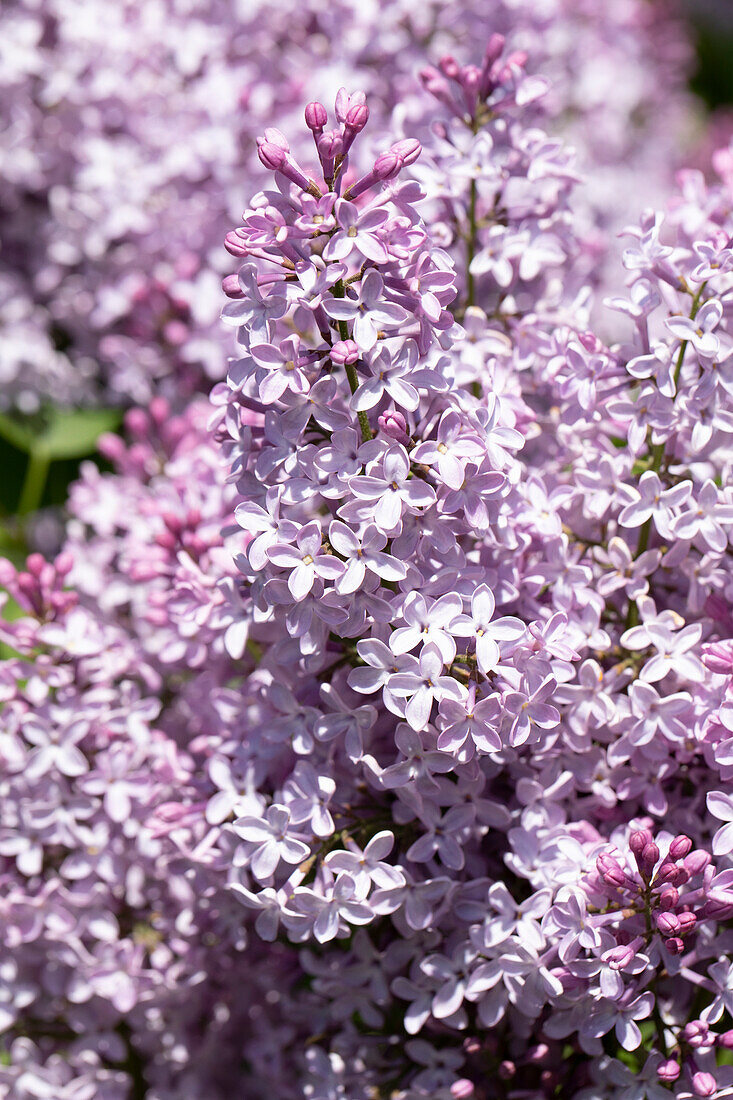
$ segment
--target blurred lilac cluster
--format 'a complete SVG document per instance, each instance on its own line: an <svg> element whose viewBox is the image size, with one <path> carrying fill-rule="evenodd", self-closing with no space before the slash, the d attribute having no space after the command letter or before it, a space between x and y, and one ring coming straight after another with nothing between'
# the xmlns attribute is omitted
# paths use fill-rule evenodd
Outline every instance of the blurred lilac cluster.
<svg viewBox="0 0 733 1100"><path fill-rule="evenodd" d="M32 412L39 404L144 403L157 392L177 405L226 373L217 327L221 238L258 172L251 155L254 136L272 119L296 133L295 115L309 94L333 94L348 79L369 91L374 132L388 127L393 109L410 136L426 122L426 104L415 75L428 56L470 49L493 33L512 33L512 43L554 82L546 104L553 128L575 143L590 174L588 231L619 229L619 206L631 188L640 201L666 185L691 115L685 86L690 52L669 5L626 0L600 6L595 0L498 0L456 5L433 0L417 5L398 0L337 0L333 4L287 0L265 5L254 0L155 0L88 3L84 0L7 0L2 10L0 157L0 376L2 405Z"/></svg>
<svg viewBox="0 0 733 1100"><path fill-rule="evenodd" d="M603 86L603 56L639 57L649 29L637 4L615 4L602 31L595 3L506 5L493 14L449 6L333 8L326 23L306 7L245 8L251 33L227 38L219 8L184 13L201 38L180 37L165 5L118 8L119 34L80 21L74 40L139 56L143 32L188 49L189 75L165 109L191 111L190 163L171 170L162 106L139 111L140 135L125 145L125 111L117 113L116 148L136 156L157 133L157 213L134 191L140 222L129 226L116 180L88 222L108 237L98 253L40 265L32 279L48 276L48 315L64 300L71 350L104 341L114 393L146 404L126 412L124 435L99 440L112 474L87 462L71 492L63 553L0 568L12 609L0 626L6 657L0 666L0 1099L11 1100L262 1100L653 1100L733 1097L733 575L730 564L733 523L733 147L715 154L716 183L687 170L663 211L634 209L670 166L666 112L679 106L683 51L665 54L669 86L623 83L595 109L577 66ZM243 142L258 111L257 168L243 185L244 142L223 168L197 104L229 125L236 56L241 67ZM224 274L207 243L216 228L240 267L224 277L224 321L237 330L237 354L208 399L196 393L227 351L206 313ZM630 224L600 329L595 327L606 231L623 213ZM131 323L74 312L72 286L100 305L130 281ZM633 192L604 205L598 181L624 177L623 157L640 172ZM238 226L217 227L232 189L253 191ZM652 128L614 132L612 117L637 117L643 102ZM121 65L108 96L118 106L135 82ZM310 82L336 86L330 109L305 95ZM634 159L637 144L660 153L649 176ZM41 243L63 258L66 221ZM54 49L64 21L43 24L42 49ZM16 12L19 37L49 13ZM339 88L350 64L368 91ZM493 16L482 55L467 43ZM507 41L496 27L514 18L519 26ZM15 207L17 241L29 211ZM81 67L78 86L102 69ZM131 167L124 186L144 186Z"/></svg>

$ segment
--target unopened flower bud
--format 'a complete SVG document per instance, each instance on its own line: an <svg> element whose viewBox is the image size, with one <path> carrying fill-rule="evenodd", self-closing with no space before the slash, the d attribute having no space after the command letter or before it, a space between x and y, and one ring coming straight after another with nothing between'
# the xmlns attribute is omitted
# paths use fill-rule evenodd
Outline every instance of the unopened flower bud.
<svg viewBox="0 0 733 1100"><path fill-rule="evenodd" d="M392 144L390 151L396 154L399 158L402 167L407 166L415 162L422 152L422 147L420 143L417 139L407 138Z"/></svg>
<svg viewBox="0 0 733 1100"><path fill-rule="evenodd" d="M475 93L479 86L481 78L481 71L476 65L467 65L461 70L460 81L464 89L471 93Z"/></svg>
<svg viewBox="0 0 733 1100"><path fill-rule="evenodd" d="M674 936L680 929L680 922L677 916L670 912L662 912L656 914L655 918L657 926L662 934L669 936Z"/></svg>
<svg viewBox="0 0 733 1100"><path fill-rule="evenodd" d="M225 277L222 281L222 289L225 295L231 299L240 299L244 297L244 292L241 287L237 274L232 274Z"/></svg>
<svg viewBox="0 0 733 1100"><path fill-rule="evenodd" d="M714 1096L717 1090L717 1083L715 1078L711 1073L699 1071L693 1075L691 1084L693 1093L696 1097L707 1098Z"/></svg>
<svg viewBox="0 0 733 1100"><path fill-rule="evenodd" d="M665 941L665 946L671 955L676 956L681 954L684 949L684 943L679 937L671 937Z"/></svg>
<svg viewBox="0 0 733 1100"><path fill-rule="evenodd" d="M514 1062L510 1060L503 1060L499 1066L498 1071L499 1077L503 1080L509 1080L515 1076L516 1072L516 1066Z"/></svg>
<svg viewBox="0 0 733 1100"><path fill-rule="evenodd" d="M224 241L224 245L227 251L232 255L239 258L246 257L249 253L249 249L243 238L239 234L235 229L226 234Z"/></svg>
<svg viewBox="0 0 733 1100"><path fill-rule="evenodd" d="M67 575L72 570L74 562L73 555L67 551L63 551L57 555L53 563L57 576L62 577Z"/></svg>
<svg viewBox="0 0 733 1100"><path fill-rule="evenodd" d="M653 841L644 846L639 859L639 868L642 874L649 876L652 872L658 861L660 855L658 846Z"/></svg>
<svg viewBox="0 0 733 1100"><path fill-rule="evenodd" d="M636 830L631 835L629 841L629 846L635 857L640 857L644 847L652 841L652 834L647 830Z"/></svg>
<svg viewBox="0 0 733 1100"><path fill-rule="evenodd" d="M679 893L676 887L666 887L659 899L659 908L666 911L670 910L676 907L679 901Z"/></svg>
<svg viewBox="0 0 733 1100"><path fill-rule="evenodd" d="M684 858L684 864L685 868L691 876L701 873L711 863L711 857L709 853L701 849L696 849Z"/></svg>
<svg viewBox="0 0 733 1100"><path fill-rule="evenodd" d="M703 1020L695 1020L687 1023L684 1028L682 1033L682 1037L685 1043L694 1049L710 1045L709 1027Z"/></svg>
<svg viewBox="0 0 733 1100"><path fill-rule="evenodd" d="M679 935L685 935L693 931L697 923L697 918L695 914L691 912L684 912L678 915L679 925Z"/></svg>
<svg viewBox="0 0 733 1100"><path fill-rule="evenodd" d="M331 130L323 133L319 138L317 143L319 155L326 160L332 160L337 156L341 155L343 148L343 141L342 136L337 130Z"/></svg>
<svg viewBox="0 0 733 1100"><path fill-rule="evenodd" d="M450 1088L450 1093L453 1100L467 1100L474 1096L475 1088L473 1082L465 1078L461 1078L453 1083Z"/></svg>
<svg viewBox="0 0 733 1100"><path fill-rule="evenodd" d="M716 1044L728 1050L733 1050L733 1030L729 1030L716 1036Z"/></svg>
<svg viewBox="0 0 733 1100"><path fill-rule="evenodd" d="M330 357L333 363L340 366L348 364L352 364L358 360L360 356L358 345L353 340L349 339L344 341L339 341L332 346Z"/></svg>
<svg viewBox="0 0 733 1100"><path fill-rule="evenodd" d="M287 161L287 153L280 146L268 141L258 142L258 155L260 160L264 167L272 171L279 171Z"/></svg>
<svg viewBox="0 0 733 1100"><path fill-rule="evenodd" d="M385 180L390 178L397 174L402 164L401 160L396 153L390 151L380 154L376 159L374 165L374 172L376 180Z"/></svg>
<svg viewBox="0 0 733 1100"><path fill-rule="evenodd" d="M369 117L369 108L365 103L355 105L350 108L346 116L345 123L347 128L356 132L360 132L365 127Z"/></svg>
<svg viewBox="0 0 733 1100"><path fill-rule="evenodd" d="M613 970L620 970L629 965L635 956L635 950L629 945L621 945L611 950L604 958Z"/></svg>
<svg viewBox="0 0 733 1100"><path fill-rule="evenodd" d="M667 1082L675 1081L680 1076L680 1068L677 1062L673 1059L669 1059L661 1063L657 1068L657 1074L660 1080Z"/></svg>
<svg viewBox="0 0 733 1100"><path fill-rule="evenodd" d="M682 833L674 838L670 845L669 852L669 857L674 860L682 859L689 854L692 849L692 840Z"/></svg>
<svg viewBox="0 0 733 1100"><path fill-rule="evenodd" d="M380 415L378 419L378 424L382 433L404 444L410 439L407 430L407 424L404 415L398 411L390 411Z"/></svg>
<svg viewBox="0 0 733 1100"><path fill-rule="evenodd" d="M305 110L305 121L308 128L313 131L322 132L328 120L327 110L319 101L314 101L307 104Z"/></svg>
<svg viewBox="0 0 733 1100"><path fill-rule="evenodd" d="M607 885L621 887L627 884L627 878L625 873L618 862L614 859L606 854L602 854L597 858L596 865L599 873Z"/></svg>
<svg viewBox="0 0 733 1100"><path fill-rule="evenodd" d="M450 55L446 55L439 60L438 66L443 75L449 79L457 80L460 72L460 67L455 58Z"/></svg>

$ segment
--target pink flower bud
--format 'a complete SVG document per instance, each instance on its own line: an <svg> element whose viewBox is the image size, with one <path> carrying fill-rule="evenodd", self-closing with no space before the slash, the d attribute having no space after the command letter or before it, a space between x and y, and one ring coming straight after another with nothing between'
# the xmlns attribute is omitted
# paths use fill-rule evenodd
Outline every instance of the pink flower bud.
<svg viewBox="0 0 733 1100"><path fill-rule="evenodd" d="M716 1041L717 1045L721 1046L729 1050L733 1050L733 1030L729 1030L718 1035Z"/></svg>
<svg viewBox="0 0 733 1100"><path fill-rule="evenodd" d="M635 956L635 950L629 945L620 945L610 951L604 957L612 969L618 971L629 965Z"/></svg>
<svg viewBox="0 0 733 1100"><path fill-rule="evenodd" d="M319 101L314 101L307 104L305 110L305 121L308 128L313 131L322 131L327 123L328 119L326 108Z"/></svg>
<svg viewBox="0 0 733 1100"><path fill-rule="evenodd" d="M659 1064L657 1068L657 1074L660 1080L667 1082L675 1081L680 1076L680 1068L677 1062L673 1059L669 1059Z"/></svg>
<svg viewBox="0 0 733 1100"><path fill-rule="evenodd" d="M637 830L632 833L629 840L629 846L632 852L636 857L640 856L645 846L652 842L652 834L647 830Z"/></svg>
<svg viewBox="0 0 733 1100"><path fill-rule="evenodd" d="M678 915L680 935L686 935L693 931L696 926L697 918L695 914L691 912L683 912Z"/></svg>
<svg viewBox="0 0 733 1100"><path fill-rule="evenodd" d="M287 154L281 147L268 141L258 142L258 155L260 160L264 167L272 171L280 171L287 160Z"/></svg>
<svg viewBox="0 0 733 1100"><path fill-rule="evenodd" d="M124 418L125 427L130 435L141 438L148 434L149 426L149 422L148 417L144 410L137 408L128 411Z"/></svg>
<svg viewBox="0 0 733 1100"><path fill-rule="evenodd" d="M362 91L358 91L351 94L347 93L345 88L340 88L337 94L335 102L335 108L336 116L339 122L344 123L349 110L354 106L364 104L366 100L366 94Z"/></svg>
<svg viewBox="0 0 733 1100"><path fill-rule="evenodd" d="M381 431L388 436L403 444L407 442L409 438L407 430L407 424L405 418L401 412L397 411L390 411L380 415L378 419L378 424Z"/></svg>
<svg viewBox="0 0 733 1100"><path fill-rule="evenodd" d="M393 177L398 173L402 165L400 158L396 153L390 151L380 154L376 159L374 165L374 173L376 180L385 180Z"/></svg>
<svg viewBox="0 0 733 1100"><path fill-rule="evenodd" d="M238 274L230 274L222 279L222 289L225 295L231 299L240 299L244 297L244 293L239 283Z"/></svg>
<svg viewBox="0 0 733 1100"><path fill-rule="evenodd" d="M691 839L684 834L680 834L674 838L670 845L669 852L669 857L674 860L682 859L689 854L693 847Z"/></svg>
<svg viewBox="0 0 733 1100"><path fill-rule="evenodd" d="M669 887L664 890L659 899L659 905L660 909L667 911L676 907L679 901L679 893L675 887Z"/></svg>
<svg viewBox="0 0 733 1100"><path fill-rule="evenodd" d="M475 1088L473 1082L465 1078L461 1078L453 1083L450 1088L450 1093L454 1100L467 1100L474 1095Z"/></svg>
<svg viewBox="0 0 733 1100"><path fill-rule="evenodd" d="M341 155L343 148L343 139L341 134L335 130L331 130L323 133L318 139L317 145L319 154L323 160L332 160L337 156Z"/></svg>
<svg viewBox="0 0 733 1100"><path fill-rule="evenodd" d="M345 124L347 128L356 132L360 132L365 127L369 117L369 107L365 104L358 104L351 107L346 115Z"/></svg>
<svg viewBox="0 0 733 1100"><path fill-rule="evenodd" d="M627 877L617 860L606 854L602 854L597 857L596 865L599 873L607 885L622 887L627 884Z"/></svg>
<svg viewBox="0 0 733 1100"><path fill-rule="evenodd" d="M67 575L73 567L74 562L73 555L67 551L59 553L55 559L53 564L58 577L63 577Z"/></svg>
<svg viewBox="0 0 733 1100"><path fill-rule="evenodd" d="M460 68L455 58L450 55L446 55L438 61L438 66L443 75L449 79L457 80L460 72Z"/></svg>
<svg viewBox="0 0 733 1100"><path fill-rule="evenodd" d="M711 857L709 853L701 849L696 849L684 858L684 864L685 868L691 876L701 873L711 862Z"/></svg>
<svg viewBox="0 0 733 1100"><path fill-rule="evenodd" d="M475 93L479 86L481 77L481 71L476 65L466 65L461 72L461 83L465 90L471 93Z"/></svg>
<svg viewBox="0 0 733 1100"><path fill-rule="evenodd" d="M267 127L264 133L264 141L275 146L280 148L284 153L289 153L290 149L287 139L283 133L278 129L274 127Z"/></svg>
<svg viewBox="0 0 733 1100"><path fill-rule="evenodd" d="M687 1023L683 1030L682 1036L685 1042L694 1049L710 1045L709 1028L707 1024L701 1020L695 1020Z"/></svg>
<svg viewBox="0 0 733 1100"><path fill-rule="evenodd" d="M684 943L679 937L671 937L665 941L665 946L671 955L676 956L681 954L684 949Z"/></svg>
<svg viewBox="0 0 733 1100"><path fill-rule="evenodd" d="M715 1077L711 1074L707 1072L696 1072L692 1078L692 1090L695 1096L702 1098L708 1098L714 1096L717 1090L717 1083Z"/></svg>
<svg viewBox="0 0 733 1100"><path fill-rule="evenodd" d="M340 366L356 362L360 357L359 348L353 340L349 339L344 341L339 341L332 346L330 357L333 363Z"/></svg>
<svg viewBox="0 0 733 1100"><path fill-rule="evenodd" d="M44 557L39 553L32 553L27 557L26 564L27 569L34 577L39 578L46 564Z"/></svg>
<svg viewBox="0 0 733 1100"><path fill-rule="evenodd" d="M659 859L659 849L655 842L650 842L644 846L639 859L639 868L642 874L649 876L653 871Z"/></svg>
<svg viewBox="0 0 733 1100"><path fill-rule="evenodd" d="M498 1067L498 1075L503 1080L509 1080L515 1076L516 1072L516 1067L515 1063L509 1060L503 1060Z"/></svg>
<svg viewBox="0 0 733 1100"><path fill-rule="evenodd" d="M167 400L159 395L151 399L148 408L150 414L154 422L159 426L163 424L170 416L170 406Z"/></svg>
<svg viewBox="0 0 733 1100"><path fill-rule="evenodd" d="M680 923L678 918L675 914L668 912L656 913L655 919L657 926L662 934L669 936L673 936L680 930Z"/></svg>
<svg viewBox="0 0 733 1100"><path fill-rule="evenodd" d="M406 138L394 143L389 150L394 153L400 158L401 167L407 166L415 162L423 151L420 142L415 139Z"/></svg>
<svg viewBox="0 0 733 1100"><path fill-rule="evenodd" d="M105 433L97 440L97 446L99 451L105 458L114 463L119 462L122 458L125 452L125 446L123 441L117 436L112 433ZM1 577L0 583L3 583Z"/></svg>
<svg viewBox="0 0 733 1100"><path fill-rule="evenodd" d="M704 647L702 658L704 665L714 673L729 675L733 672L733 642L727 640L722 642L716 642Z"/></svg>
<svg viewBox="0 0 733 1100"><path fill-rule="evenodd" d="M232 255L239 258L246 257L249 253L249 248L243 239L235 229L227 234L224 240L224 245L227 251Z"/></svg>
<svg viewBox="0 0 733 1100"><path fill-rule="evenodd" d="M491 65L500 57L505 45L505 37L500 34L496 33L491 35L484 56L484 65Z"/></svg>

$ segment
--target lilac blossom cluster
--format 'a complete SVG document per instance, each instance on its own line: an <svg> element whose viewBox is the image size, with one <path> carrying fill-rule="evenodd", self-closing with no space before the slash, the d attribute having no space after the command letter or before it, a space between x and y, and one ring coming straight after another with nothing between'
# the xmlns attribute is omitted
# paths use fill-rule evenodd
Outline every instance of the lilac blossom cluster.
<svg viewBox="0 0 733 1100"><path fill-rule="evenodd" d="M30 413L47 400L73 405L102 402L143 404L158 392L177 405L225 374L225 358L218 332L219 241L239 204L243 177L253 178L252 138L274 116L290 129L311 84L335 90L348 77L368 89L375 123L383 130L397 106L400 124L412 135L430 111L415 79L428 48L434 56L497 32L506 33L555 81L546 105L554 129L572 136L595 180L592 219L600 226L619 226L618 201L632 174L635 193L653 197L667 180L692 111L685 85L691 55L677 16L669 4L630 0L600 6L593 0L507 0L449 5L437 0L416 6L403 0L322 3L285 0L267 6L253 0L149 0L143 7L134 0L100 0L92 13L84 0L10 0L3 4L0 85L4 109L0 137L0 309L2 405Z"/></svg>
<svg viewBox="0 0 733 1100"><path fill-rule="evenodd" d="M397 139L368 144L371 96L339 90L333 111L309 102L300 138L268 126L256 144L267 181L225 243L242 266L225 280L224 320L237 329L238 353L209 401L158 397L126 414L125 437L100 440L112 474L87 463L71 492L66 547L52 563L32 554L23 571L3 562L0 579L19 616L3 622L0 849L0 1096L5 1100L216 1100L231 1095L288 1100L687 1100L733 1096L733 756L733 580L730 569L733 234L733 151L716 153L717 184L688 171L666 213L647 213L626 235L627 291L607 302L626 341L610 347L591 329L594 250L572 153L539 127L538 104L556 95L497 33L476 66L445 56L421 78L438 109L425 151L404 124Z"/></svg>
<svg viewBox="0 0 733 1100"><path fill-rule="evenodd" d="M328 1047L306 1095L368 1095L389 1085L401 1096L624 1096L640 1080L647 1096L722 1096L730 1093L727 922L733 914L729 852L733 801L724 789L727 778L727 692L733 667L726 562L733 511L729 489L725 366L733 351L723 325L728 287L727 184L706 191L694 176L696 221L683 197L666 220L646 214L624 255L630 290L609 304L633 321L630 343L608 349L587 327L586 294L554 302L548 286L572 253L566 198L574 179L566 151L554 146L544 225L531 204L541 174L523 150L522 98L541 90L494 38L481 67L461 69L447 58L424 78L471 138L450 143L451 194L441 196L450 218L436 223L439 244L458 247L468 276L459 291L454 265L417 214L425 192L404 174L420 150L403 138L358 171L349 163L368 112L363 94L338 93L335 129L319 102L305 108L324 179L307 174L282 133L270 128L259 141L260 160L275 173L275 188L258 194L226 247L247 262L225 285L243 354L230 365L228 389L215 391L245 539L237 561L251 618L252 722L239 767L258 770L259 813L233 811L232 889L252 912L262 940L310 944L301 961L332 1005ZM491 217L482 211L478 186L492 171L498 182ZM493 228L500 258L482 267ZM544 230L542 261L523 260ZM504 147L481 127L482 116L509 140Z"/></svg>

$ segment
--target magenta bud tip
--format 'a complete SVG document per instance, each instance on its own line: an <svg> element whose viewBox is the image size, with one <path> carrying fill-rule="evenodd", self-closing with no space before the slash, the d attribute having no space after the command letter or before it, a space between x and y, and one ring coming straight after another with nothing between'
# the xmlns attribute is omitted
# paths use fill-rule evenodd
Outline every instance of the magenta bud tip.
<svg viewBox="0 0 733 1100"><path fill-rule="evenodd" d="M314 130L322 130L327 123L328 119L327 111L323 104L317 101L308 103L305 109L305 121L309 129Z"/></svg>

